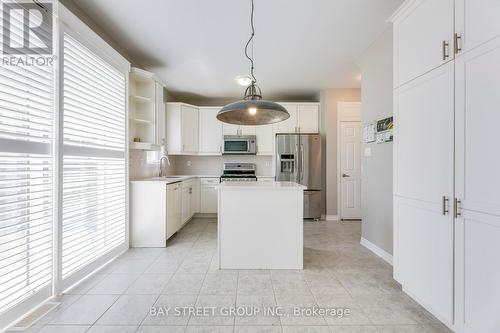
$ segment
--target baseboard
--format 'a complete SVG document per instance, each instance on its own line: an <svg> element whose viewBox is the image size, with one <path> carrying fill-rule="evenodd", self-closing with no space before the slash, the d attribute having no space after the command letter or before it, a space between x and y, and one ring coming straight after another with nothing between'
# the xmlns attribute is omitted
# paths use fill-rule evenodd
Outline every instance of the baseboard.
<svg viewBox="0 0 500 333"><path fill-rule="evenodd" d="M453 323L449 322L446 320L437 312L425 302L421 301L418 297L416 297L403 286L402 291L412 298L412 299L418 303L446 326L451 330L454 332L458 333L459 332L463 332L463 330L459 329L456 328L458 327L454 327Z"/></svg>
<svg viewBox="0 0 500 333"><path fill-rule="evenodd" d="M369 241L362 237L361 238L360 244L374 253L392 266L393 264L393 256L384 250Z"/></svg>
<svg viewBox="0 0 500 333"><path fill-rule="evenodd" d="M330 221L338 221L338 215L322 215L321 218L321 220Z"/></svg>

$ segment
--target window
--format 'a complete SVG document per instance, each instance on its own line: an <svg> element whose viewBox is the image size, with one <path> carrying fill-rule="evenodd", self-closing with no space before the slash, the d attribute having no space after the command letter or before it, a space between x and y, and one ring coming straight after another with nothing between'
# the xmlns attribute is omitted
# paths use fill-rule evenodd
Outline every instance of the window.
<svg viewBox="0 0 500 333"><path fill-rule="evenodd" d="M62 279L66 278L110 251L125 243L126 237L126 105L126 76L114 68L68 34L64 32L63 45L63 143L62 211Z"/></svg>
<svg viewBox="0 0 500 333"><path fill-rule="evenodd" d="M53 66L25 66L1 65L0 70L0 255L0 314L33 297L49 297L52 278L53 180L53 157L52 153L53 135L54 105L53 101L54 91ZM20 38L17 34L24 29L22 21L13 14L10 21L11 38Z"/></svg>
<svg viewBox="0 0 500 333"><path fill-rule="evenodd" d="M0 62L0 330L56 293L61 292L128 248L127 231L127 111L127 76L130 64L58 2L54 2L58 15L53 16L55 33L51 35L48 26L43 31L45 37L54 37L54 52L60 63L45 62L41 65ZM24 46L27 28L24 24L33 13L21 9L16 1L8 1L14 8L7 17L3 12L5 0L0 0L0 30L2 34L7 23L11 44ZM20 54L7 57L37 57L39 51L25 48ZM0 55L5 49L5 39L0 37ZM29 7L45 8L39 4L27 2Z"/></svg>

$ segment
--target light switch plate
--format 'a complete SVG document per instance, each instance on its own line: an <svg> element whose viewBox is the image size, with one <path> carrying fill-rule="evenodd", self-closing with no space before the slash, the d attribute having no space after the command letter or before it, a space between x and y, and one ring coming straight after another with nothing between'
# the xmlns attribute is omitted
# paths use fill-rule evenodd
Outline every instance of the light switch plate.
<svg viewBox="0 0 500 333"><path fill-rule="evenodd" d="M367 157L368 157L372 156L372 151L371 147L365 147L364 152L364 156Z"/></svg>

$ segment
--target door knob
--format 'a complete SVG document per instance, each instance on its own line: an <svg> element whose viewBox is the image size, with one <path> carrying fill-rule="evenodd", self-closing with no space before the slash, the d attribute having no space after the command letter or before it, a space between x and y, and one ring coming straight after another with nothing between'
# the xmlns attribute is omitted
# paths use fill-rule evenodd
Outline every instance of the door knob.
<svg viewBox="0 0 500 333"><path fill-rule="evenodd" d="M342 174L343 179L344 178L346 178L350 177L350 176L346 174Z"/></svg>

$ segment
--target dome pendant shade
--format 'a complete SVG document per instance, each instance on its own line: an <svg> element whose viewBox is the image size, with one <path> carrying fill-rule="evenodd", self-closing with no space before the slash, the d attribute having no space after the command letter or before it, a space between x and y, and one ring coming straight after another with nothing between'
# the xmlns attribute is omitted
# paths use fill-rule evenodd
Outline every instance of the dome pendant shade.
<svg viewBox="0 0 500 333"><path fill-rule="evenodd" d="M254 75L253 42L255 33L254 24L254 0L251 0L251 18L250 20L252 33L245 46L245 57L249 60L251 65L250 72L251 76L249 78L251 81L250 85L246 88L243 100L238 101L224 106L217 114L217 119L223 122L236 125L263 125L276 123L287 119L291 116L284 107L276 103L262 99L262 94L260 89L256 83L257 81ZM252 42L252 56L248 55L248 47Z"/></svg>
<svg viewBox="0 0 500 333"><path fill-rule="evenodd" d="M280 104L265 100L254 99L256 100L243 100L232 103L225 106L218 112L217 119L223 122L236 125L263 125L276 123L288 119L290 116L286 109L282 106Z"/></svg>

